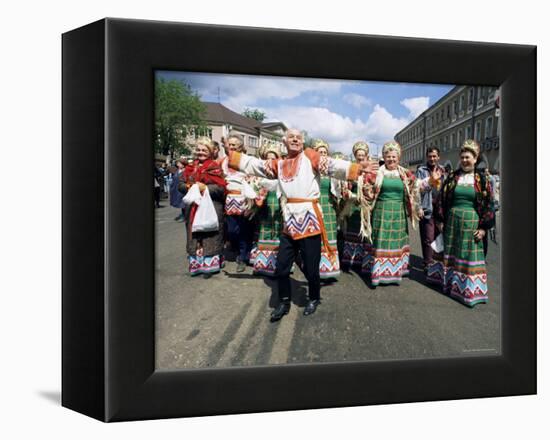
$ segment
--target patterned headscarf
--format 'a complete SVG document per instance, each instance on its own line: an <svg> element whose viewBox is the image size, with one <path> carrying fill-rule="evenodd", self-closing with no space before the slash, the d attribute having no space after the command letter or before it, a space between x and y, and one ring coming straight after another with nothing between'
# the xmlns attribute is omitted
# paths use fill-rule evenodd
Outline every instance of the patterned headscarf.
<svg viewBox="0 0 550 440"><path fill-rule="evenodd" d="M479 157L480 151L480 147L478 143L475 140L471 139L466 139L461 148L461 152L471 152L476 158Z"/></svg>
<svg viewBox="0 0 550 440"><path fill-rule="evenodd" d="M353 145L352 152L355 157L356 153L356 152L360 150L364 150L365 151L367 156L369 155L369 146L367 143L367 142L362 141L358 141Z"/></svg>
<svg viewBox="0 0 550 440"><path fill-rule="evenodd" d="M401 156L401 146L398 142L394 141L389 141L384 144L382 150L382 155L383 155L388 152L394 151L399 155L397 156Z"/></svg>
<svg viewBox="0 0 550 440"><path fill-rule="evenodd" d="M327 151L327 155L329 152L329 144L323 140L322 139L318 139L314 141L313 140L312 147L316 152L320 147L324 147Z"/></svg>
<svg viewBox="0 0 550 440"><path fill-rule="evenodd" d="M266 159L266 157L269 152L274 153L279 159L281 156L281 151L280 147L274 144L266 144L262 146L261 146L259 150L259 157L263 159Z"/></svg>

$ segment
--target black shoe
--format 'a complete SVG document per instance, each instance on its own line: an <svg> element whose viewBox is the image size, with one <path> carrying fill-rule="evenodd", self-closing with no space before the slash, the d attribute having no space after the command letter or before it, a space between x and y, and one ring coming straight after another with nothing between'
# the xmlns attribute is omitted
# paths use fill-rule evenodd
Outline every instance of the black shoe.
<svg viewBox="0 0 550 440"><path fill-rule="evenodd" d="M309 300L306 305L303 312L303 315L306 316L310 315L314 313L321 302L320 300Z"/></svg>
<svg viewBox="0 0 550 440"><path fill-rule="evenodd" d="M286 303L284 302L279 304L275 310L271 313L270 322L274 322L278 321L285 315L289 313L290 307L290 303Z"/></svg>

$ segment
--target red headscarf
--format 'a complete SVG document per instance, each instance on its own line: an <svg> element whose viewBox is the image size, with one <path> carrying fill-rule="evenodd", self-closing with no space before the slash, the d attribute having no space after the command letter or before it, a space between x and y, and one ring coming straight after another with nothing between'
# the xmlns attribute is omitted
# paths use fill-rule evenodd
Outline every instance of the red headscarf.
<svg viewBox="0 0 550 440"><path fill-rule="evenodd" d="M213 184L221 186L225 188L226 184L221 166L215 161L211 159L208 159L201 163L197 160L193 161L193 163L186 166L184 170L184 180L187 182L188 186L199 182L205 184Z"/></svg>
<svg viewBox="0 0 550 440"><path fill-rule="evenodd" d="M206 185L213 184L221 186L225 189L227 183L224 178L221 166L215 161L211 159L208 159L201 163L197 160L193 161L193 163L186 166L184 170L183 176L188 188L195 183L202 183ZM189 230L190 232L194 220L197 208L197 204L192 204L190 213Z"/></svg>

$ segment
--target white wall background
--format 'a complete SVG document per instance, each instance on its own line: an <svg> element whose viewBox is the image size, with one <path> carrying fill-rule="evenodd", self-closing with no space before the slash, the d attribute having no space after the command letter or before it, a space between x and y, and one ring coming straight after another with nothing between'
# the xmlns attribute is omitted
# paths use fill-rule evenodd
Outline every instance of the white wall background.
<svg viewBox="0 0 550 440"><path fill-rule="evenodd" d="M296 1L248 2L243 0L198 2L158 0L150 2L96 0L85 2L51 0L7 2L2 7L0 85L2 190L0 224L0 289L2 300L0 311L1 340L0 437L7 439L19 438L104 439L125 438L271 438L307 436L317 438L378 438L399 437L430 439L500 438L504 435L520 438L541 437L540 433L548 430L549 377L548 308L544 271L548 258L543 250L550 248L547 233L541 229L547 224L548 189L539 188L539 395L535 396L380 406L126 423L106 425L60 407L57 401L60 389L61 255L60 149L61 139L61 33L107 16L116 17L284 28L530 44L538 45L539 79L549 78L547 19L541 2L464 1L459 2L423 1L364 2L341 0L327 6L302 4ZM548 96L548 81L539 80L539 124L550 119L544 103ZM539 148L539 165L548 161L548 149ZM539 173L539 185L546 185Z"/></svg>

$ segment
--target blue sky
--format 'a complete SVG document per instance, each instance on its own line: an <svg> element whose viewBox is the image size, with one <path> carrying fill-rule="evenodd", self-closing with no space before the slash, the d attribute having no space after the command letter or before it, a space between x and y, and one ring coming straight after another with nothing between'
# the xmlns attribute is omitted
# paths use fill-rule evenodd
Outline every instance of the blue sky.
<svg viewBox="0 0 550 440"><path fill-rule="evenodd" d="M331 150L350 154L353 143L359 140L367 140L374 152L386 141L391 140L397 132L449 91L455 85L441 85L340 80L336 79L294 78L263 76L175 72L161 71L156 74L163 78L180 80L190 85L192 89L200 95L203 101L220 102L232 110L241 113L246 108L258 108L268 115L266 121L283 121L286 126L306 130L311 137L325 139L331 146Z"/></svg>

